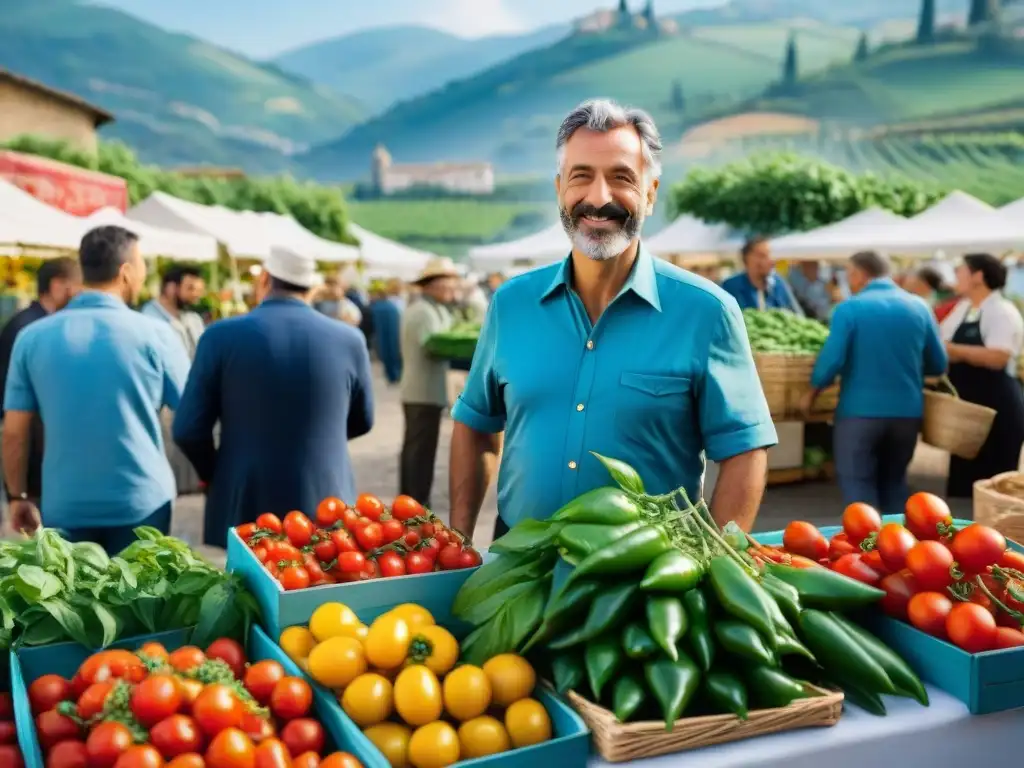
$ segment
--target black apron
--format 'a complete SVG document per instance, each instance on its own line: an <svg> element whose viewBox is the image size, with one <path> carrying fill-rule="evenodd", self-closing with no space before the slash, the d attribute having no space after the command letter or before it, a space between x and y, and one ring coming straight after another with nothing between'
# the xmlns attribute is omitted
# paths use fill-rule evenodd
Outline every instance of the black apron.
<svg viewBox="0 0 1024 768"><path fill-rule="evenodd" d="M949 379L963 400L992 408L997 412L989 436L975 459L967 460L955 456L951 457L947 493L949 498L970 498L973 494L973 486L976 481L1018 468L1021 449L1024 444L1024 403L1020 383L1003 369L997 370L961 363L952 363L949 372ZM968 346L984 347L979 316L973 321L964 320L953 336L952 343Z"/></svg>

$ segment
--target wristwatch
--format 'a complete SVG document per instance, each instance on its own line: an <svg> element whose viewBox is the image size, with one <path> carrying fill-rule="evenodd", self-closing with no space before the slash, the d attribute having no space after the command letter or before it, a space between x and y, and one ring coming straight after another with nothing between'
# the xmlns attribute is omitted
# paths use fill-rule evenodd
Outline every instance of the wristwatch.
<svg viewBox="0 0 1024 768"><path fill-rule="evenodd" d="M23 492L14 496L13 500L18 500L29 501L29 495L27 492Z"/></svg>

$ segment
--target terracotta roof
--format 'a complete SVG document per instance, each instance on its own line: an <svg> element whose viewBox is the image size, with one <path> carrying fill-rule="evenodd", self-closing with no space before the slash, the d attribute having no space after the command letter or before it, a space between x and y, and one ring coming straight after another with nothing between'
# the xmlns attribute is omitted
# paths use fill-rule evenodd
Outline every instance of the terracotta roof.
<svg viewBox="0 0 1024 768"><path fill-rule="evenodd" d="M7 81L28 89L44 94L52 98L91 114L97 127L114 120L114 116L105 110L72 93L53 88L40 82L0 67L0 81Z"/></svg>

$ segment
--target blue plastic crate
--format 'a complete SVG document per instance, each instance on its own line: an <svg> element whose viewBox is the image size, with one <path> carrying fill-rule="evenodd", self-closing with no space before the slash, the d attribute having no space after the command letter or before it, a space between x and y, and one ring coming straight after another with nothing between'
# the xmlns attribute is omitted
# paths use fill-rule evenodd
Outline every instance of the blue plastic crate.
<svg viewBox="0 0 1024 768"><path fill-rule="evenodd" d="M92 651L76 643L64 643L55 645L25 648L10 656L10 671L18 739L24 757L26 768L44 768L45 764L37 736L28 698L28 686L36 679L47 673L58 674L70 679ZM390 768L379 752L347 717L339 718L336 712L319 700L314 700L315 715L324 728L329 747L349 752L358 758L366 768ZM290 675L301 676L301 671L283 653L261 628L255 625L250 633L247 654L251 661L270 659L280 661ZM171 651L188 643L189 630L174 630L167 632L127 639L115 643L112 647L134 650L147 641L158 641Z"/></svg>
<svg viewBox="0 0 1024 768"><path fill-rule="evenodd" d="M477 569L469 569L385 578L342 584L333 584L286 592L277 580L272 577L252 551L233 529L229 532L227 551L227 570L241 574L251 592L255 595L263 616L263 625L272 637L277 638L285 627L306 623L320 604L327 602L339 602L348 606L359 615L373 617L404 603L416 603L427 609L442 623L449 616L454 597L465 581Z"/></svg>
<svg viewBox="0 0 1024 768"><path fill-rule="evenodd" d="M970 654L948 642L922 632L907 623L892 618L874 610L858 617L863 624L906 660L922 679L948 693L964 703L972 714L985 714L1024 707L1024 648L1003 649L977 654ZM767 545L781 545L783 531L754 535L758 541ZM820 528L823 535L830 537L841 531L840 525ZM884 522L903 523L903 515L884 516ZM1024 545L1009 540L1008 547L1024 553ZM968 526L973 521L954 519L956 527Z"/></svg>

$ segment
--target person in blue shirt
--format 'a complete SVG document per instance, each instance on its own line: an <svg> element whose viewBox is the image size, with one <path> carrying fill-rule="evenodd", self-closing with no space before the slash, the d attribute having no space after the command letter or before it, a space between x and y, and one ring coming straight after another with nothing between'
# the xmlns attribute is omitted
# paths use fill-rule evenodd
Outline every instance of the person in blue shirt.
<svg viewBox="0 0 1024 768"><path fill-rule="evenodd" d="M369 356L365 339L357 328L317 312L308 303L310 291L319 281L314 260L274 247L259 278L262 303L246 315L223 320L210 326L200 339L192 369L173 424L173 437L207 486L203 542L225 548L228 530L265 512L281 515L296 509L312 516L321 500L334 496L352 505L356 492L348 442L370 431L374 418ZM214 425L221 423L219 448L214 442Z"/></svg>
<svg viewBox="0 0 1024 768"><path fill-rule="evenodd" d="M373 319L375 349L383 367L386 379L390 385L396 385L401 381L402 361L400 345L400 333L402 313L396 286L392 283L386 290L378 293L372 297L369 309Z"/></svg>
<svg viewBox="0 0 1024 768"><path fill-rule="evenodd" d="M784 309L800 315L804 313L793 292L785 280L775 273L768 240L762 237L754 237L745 242L741 250L741 255L744 271L727 278L722 284L722 289L735 298L741 309Z"/></svg>
<svg viewBox="0 0 1024 768"><path fill-rule="evenodd" d="M614 482L592 452L623 460L636 467L649 493L661 494L683 487L693 501L701 497L705 457L721 464L710 510L721 524L732 519L748 530L755 519L764 489L768 447L776 443L776 434L755 368L737 301L708 281L652 256L640 243L641 226L654 209L659 184L661 139L648 114L604 100L584 102L567 116L559 130L557 189L561 220L573 247L566 260L516 276L496 291L489 306L465 388L454 406L450 469L451 523L460 530L473 531L485 488L485 456L495 445L494 435L505 430L498 486L498 535L524 518L545 519L577 495Z"/></svg>
<svg viewBox="0 0 1024 768"><path fill-rule="evenodd" d="M909 494L906 472L914 453L922 421L924 377L942 375L949 361L932 311L924 301L898 287L889 276L889 264L875 252L862 252L851 257L846 272L853 297L835 307L829 335L817 359L812 376L812 391L805 396L802 409L808 413L818 392L840 379L840 395L835 421L833 450L837 476L845 503L864 502L887 514L902 514Z"/></svg>
<svg viewBox="0 0 1024 768"><path fill-rule="evenodd" d="M70 541L95 541L113 555L135 540L132 529L143 524L168 533L176 488L164 447L159 413L162 407L177 409L190 365L183 346L169 324L138 314L128 306L137 302L147 272L134 234L117 226L102 226L84 235L79 254L84 289L64 309L27 327L16 339L6 385L3 445L5 478L12 494L11 519L16 530L32 531L41 524L62 529ZM25 485L31 422L36 413L44 425L42 515L28 499Z"/></svg>

